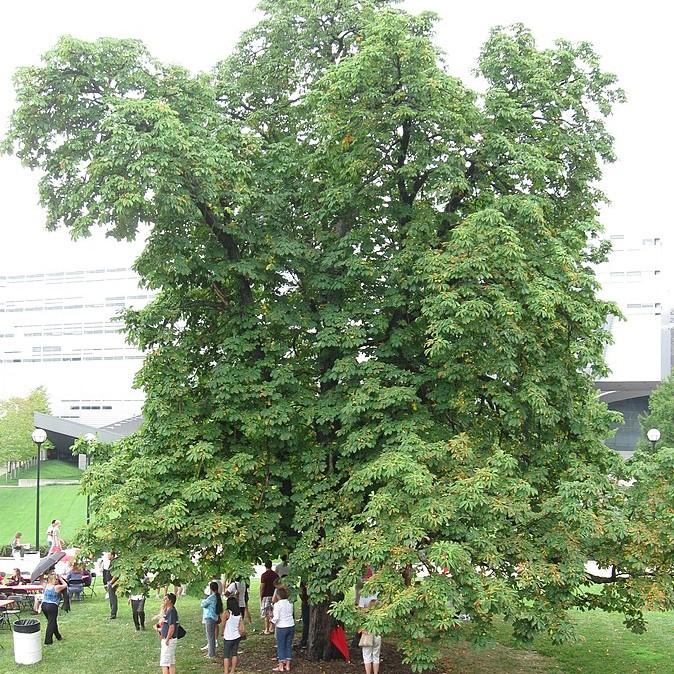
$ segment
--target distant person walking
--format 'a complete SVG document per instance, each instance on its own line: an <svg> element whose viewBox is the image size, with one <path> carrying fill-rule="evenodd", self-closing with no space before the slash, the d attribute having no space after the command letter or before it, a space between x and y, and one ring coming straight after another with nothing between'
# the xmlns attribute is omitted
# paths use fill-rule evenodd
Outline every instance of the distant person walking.
<svg viewBox="0 0 674 674"><path fill-rule="evenodd" d="M62 551L62 545L63 545L60 534L61 524L60 520L55 520L52 526L52 541L51 546L49 550L49 554L57 553Z"/></svg>
<svg viewBox="0 0 674 674"><path fill-rule="evenodd" d="M46 532L47 540L47 548L51 549L53 542L53 534L55 525L58 521L55 519L53 519L48 527Z"/></svg>
<svg viewBox="0 0 674 674"><path fill-rule="evenodd" d="M42 598L41 610L47 619L47 625L44 645L52 645L54 635L58 641L63 640L57 625L58 613L58 607L60 599L60 593L67 590L67 583L64 583L55 573L49 574Z"/></svg>

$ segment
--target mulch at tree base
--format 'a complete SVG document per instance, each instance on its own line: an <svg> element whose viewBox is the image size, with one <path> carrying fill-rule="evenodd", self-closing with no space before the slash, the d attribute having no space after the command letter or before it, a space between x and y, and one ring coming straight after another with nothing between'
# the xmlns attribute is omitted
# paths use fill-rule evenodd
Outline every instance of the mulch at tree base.
<svg viewBox="0 0 674 674"><path fill-rule="evenodd" d="M240 648L242 652L237 670L243 673L254 672L271 672L278 663L273 659L275 655L274 636L267 636L254 635L241 644ZM364 672L361 649L357 648L351 650L351 661L337 660L325 662L308 661L305 657L304 652L295 646L293 652L292 671L298 674L354 674L358 672ZM410 667L402 663L402 657L394 648L387 644L383 644L382 649L380 669L380 674L412 674ZM433 670L427 674L442 674L441 670Z"/></svg>

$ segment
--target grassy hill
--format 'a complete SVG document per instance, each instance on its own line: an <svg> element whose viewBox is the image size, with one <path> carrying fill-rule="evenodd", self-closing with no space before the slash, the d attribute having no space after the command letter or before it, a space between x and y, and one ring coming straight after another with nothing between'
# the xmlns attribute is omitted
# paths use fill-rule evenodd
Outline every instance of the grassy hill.
<svg viewBox="0 0 674 674"><path fill-rule="evenodd" d="M86 514L86 497L78 493L79 485L51 485L40 487L40 543L46 545L46 528L53 518L62 521L61 537L66 541L71 540L77 528L85 524ZM23 542L33 544L35 536L35 506L36 488L0 487L0 545L8 545L17 531L23 532Z"/></svg>
<svg viewBox="0 0 674 674"><path fill-rule="evenodd" d="M79 480L82 473L75 465L57 460L50 460L46 461L42 461L40 467L40 475L41 479L60 479ZM0 478L0 484L18 484L18 479L36 479L36 466L30 468L23 469L17 472L17 477L13 479L5 477Z"/></svg>

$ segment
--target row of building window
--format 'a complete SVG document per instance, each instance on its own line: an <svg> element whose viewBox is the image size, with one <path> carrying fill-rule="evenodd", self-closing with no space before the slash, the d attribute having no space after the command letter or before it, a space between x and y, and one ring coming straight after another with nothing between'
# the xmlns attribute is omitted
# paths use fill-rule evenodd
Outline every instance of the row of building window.
<svg viewBox="0 0 674 674"><path fill-rule="evenodd" d="M90 361L113 360L128 360L143 359L144 355L129 355L127 356L93 356L71 357L66 356L60 357L30 358L24 358L6 359L0 360L0 363L8 364L17 363L61 362L64 361Z"/></svg>
<svg viewBox="0 0 674 674"><path fill-rule="evenodd" d="M645 238L640 241L643 246L649 246L654 245L656 246L661 244L661 238L657 237L652 238ZM625 239L625 235L611 235L610 238L611 241L621 241Z"/></svg>
<svg viewBox="0 0 674 674"><path fill-rule="evenodd" d="M42 305L31 307L16 307L12 306L0 307L0 313L13 313L35 311L64 310L68 310L94 308L103 308L124 307L125 303L122 301L117 302L107 302L104 304L82 304L60 305Z"/></svg>
<svg viewBox="0 0 674 674"><path fill-rule="evenodd" d="M71 297L67 297L39 298L35 297L21 300L12 300L5 303L6 306L10 306L15 305L34 302L43 302L46 304L63 303L67 301L78 300L84 299L82 296L75 296ZM133 295L111 296L103 298L106 302L130 299L146 299L154 297L154 295L141 294L139 295ZM104 304L86 305L88 307L102 307Z"/></svg>
<svg viewBox="0 0 674 674"><path fill-rule="evenodd" d="M76 405L69 408L72 410L113 410L112 406L108 405Z"/></svg>
<svg viewBox="0 0 674 674"><path fill-rule="evenodd" d="M651 275L656 276L660 276L660 270L655 270L651 271L622 271L610 272L610 277L615 280L620 280L624 279L631 280L635 280L640 279L642 275L647 276Z"/></svg>
<svg viewBox="0 0 674 674"><path fill-rule="evenodd" d="M93 270L84 270L61 272L39 273L24 275L20 275L0 276L0 282L14 283L33 282L50 279L67 279L75 277L83 277L87 275L126 272L133 273L130 269L124 267L120 268L105 268Z"/></svg>

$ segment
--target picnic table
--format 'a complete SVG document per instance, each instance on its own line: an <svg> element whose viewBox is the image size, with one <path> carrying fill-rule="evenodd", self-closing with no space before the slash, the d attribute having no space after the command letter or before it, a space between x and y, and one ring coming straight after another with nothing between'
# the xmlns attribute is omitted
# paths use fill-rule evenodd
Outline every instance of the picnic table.
<svg viewBox="0 0 674 674"><path fill-rule="evenodd" d="M13 600L0 599L0 609L7 609L12 607L15 603L15 601Z"/></svg>
<svg viewBox="0 0 674 674"><path fill-rule="evenodd" d="M25 584L23 585L10 586L4 585L0 585L0 593L11 594L21 594L19 593L33 594L40 593L44 591L44 587L39 584Z"/></svg>

